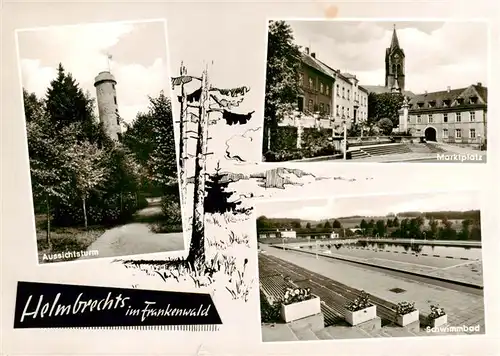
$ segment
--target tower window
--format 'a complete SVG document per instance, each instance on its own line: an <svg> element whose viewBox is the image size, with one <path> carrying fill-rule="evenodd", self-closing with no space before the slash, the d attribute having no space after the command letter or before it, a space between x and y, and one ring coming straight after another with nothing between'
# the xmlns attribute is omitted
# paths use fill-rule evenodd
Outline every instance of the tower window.
<svg viewBox="0 0 500 356"><path fill-rule="evenodd" d="M115 95L114 98L114 104L117 105L117 99Z"/></svg>
<svg viewBox="0 0 500 356"><path fill-rule="evenodd" d="M112 87L114 91L115 89L115 84L112 84Z"/></svg>

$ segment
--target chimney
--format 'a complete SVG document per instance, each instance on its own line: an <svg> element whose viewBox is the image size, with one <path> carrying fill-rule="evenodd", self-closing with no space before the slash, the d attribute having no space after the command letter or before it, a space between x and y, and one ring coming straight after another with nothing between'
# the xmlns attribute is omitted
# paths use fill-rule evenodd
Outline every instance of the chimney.
<svg viewBox="0 0 500 356"><path fill-rule="evenodd" d="M449 86L447 86L447 92L449 93L451 91L451 87Z"/></svg>
<svg viewBox="0 0 500 356"><path fill-rule="evenodd" d="M309 47L305 47L305 53L308 54L309 54Z"/></svg>
<svg viewBox="0 0 500 356"><path fill-rule="evenodd" d="M312 55L311 56L314 58L316 58L316 53L314 52L310 54Z"/></svg>
<svg viewBox="0 0 500 356"><path fill-rule="evenodd" d="M481 82L477 82L477 86L480 87L482 86L482 83Z"/></svg>
<svg viewBox="0 0 500 356"><path fill-rule="evenodd" d="M427 90L425 90L424 95L426 96L428 94Z"/></svg>

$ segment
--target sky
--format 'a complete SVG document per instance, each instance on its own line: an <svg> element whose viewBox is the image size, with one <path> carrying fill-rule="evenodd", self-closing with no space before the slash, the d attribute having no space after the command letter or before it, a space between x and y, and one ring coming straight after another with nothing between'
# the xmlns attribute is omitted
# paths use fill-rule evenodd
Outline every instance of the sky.
<svg viewBox="0 0 500 356"><path fill-rule="evenodd" d="M417 22L327 21L287 21L292 27L296 43L303 47L310 47L310 51L316 53L316 57L333 68L356 75L362 85L385 85L385 49L390 46L394 23L396 27L399 43L405 53L406 77L405 89L417 93L446 90L447 86L454 88L462 88L480 82L487 86L488 30L487 24L483 22Z"/></svg>
<svg viewBox="0 0 500 356"><path fill-rule="evenodd" d="M58 64L61 62L66 71L72 74L84 92L89 91L94 99L96 94L93 82L99 72L110 69L116 80L117 100L120 114L127 123L135 119L137 113L147 111L148 105L148 95L157 96L163 89L168 96L169 87L167 55L167 42L165 34L165 26L163 21L142 21L140 22L119 22L84 24L80 25L49 27L38 29L21 30L17 32L22 85L29 92L33 92L43 98L51 81L56 77ZM112 57L108 67L108 52Z"/></svg>
<svg viewBox="0 0 500 356"><path fill-rule="evenodd" d="M398 213L412 211L426 212L431 211L463 211L480 209L480 195L473 191L442 192L411 194L385 195L373 195L324 199L317 199L294 201L278 201L262 203L257 206L257 216L263 215L269 218L294 218L306 220L315 220L328 219L352 216L384 216L390 213Z"/></svg>

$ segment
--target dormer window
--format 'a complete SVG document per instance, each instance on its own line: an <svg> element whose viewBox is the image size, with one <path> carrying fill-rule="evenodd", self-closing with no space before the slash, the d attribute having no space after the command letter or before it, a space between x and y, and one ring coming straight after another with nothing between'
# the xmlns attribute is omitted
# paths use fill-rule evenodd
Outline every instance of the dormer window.
<svg viewBox="0 0 500 356"><path fill-rule="evenodd" d="M459 105L463 105L464 101L464 99L463 98L459 98L458 97L457 102Z"/></svg>
<svg viewBox="0 0 500 356"><path fill-rule="evenodd" d="M423 102L418 102L417 105L419 109L422 108L423 108L424 104Z"/></svg>
<svg viewBox="0 0 500 356"><path fill-rule="evenodd" d="M477 104L478 100L478 98L476 97L472 97L469 99L469 103L472 104Z"/></svg>
<svg viewBox="0 0 500 356"><path fill-rule="evenodd" d="M435 101L431 101L428 103L429 107L430 108L434 108L436 103Z"/></svg>

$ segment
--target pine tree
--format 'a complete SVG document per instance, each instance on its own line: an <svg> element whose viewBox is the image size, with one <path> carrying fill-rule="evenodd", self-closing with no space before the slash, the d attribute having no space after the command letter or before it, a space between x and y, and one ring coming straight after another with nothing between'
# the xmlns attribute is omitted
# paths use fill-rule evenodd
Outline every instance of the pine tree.
<svg viewBox="0 0 500 356"><path fill-rule="evenodd" d="M84 93L70 73L65 73L63 66L59 64L57 77L51 82L46 94L46 111L55 133L59 133L62 129L75 124L79 129L76 137L78 141L89 140L92 142L96 142L102 139L101 131L93 112L94 103L89 94Z"/></svg>
<svg viewBox="0 0 500 356"><path fill-rule="evenodd" d="M230 199L234 192L228 192L227 189L230 182L228 181L224 182L222 181L226 176L220 173L221 170L218 162L215 170L215 174L211 175L207 180L205 189L206 193L205 202L205 213L224 213L230 211L235 211L242 202L230 202Z"/></svg>

